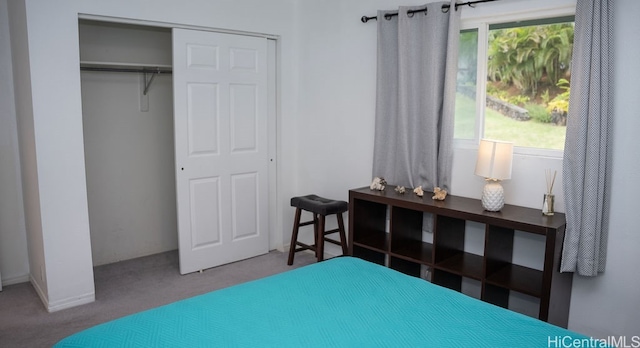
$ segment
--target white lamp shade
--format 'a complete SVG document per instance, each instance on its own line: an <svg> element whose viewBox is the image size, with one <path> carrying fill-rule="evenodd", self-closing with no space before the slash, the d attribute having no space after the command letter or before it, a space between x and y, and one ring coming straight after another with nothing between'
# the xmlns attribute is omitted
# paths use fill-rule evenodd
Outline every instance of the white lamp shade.
<svg viewBox="0 0 640 348"><path fill-rule="evenodd" d="M479 146L478 155L475 171L476 175L489 179L500 180L510 179L512 170L513 143L509 142L482 139Z"/></svg>

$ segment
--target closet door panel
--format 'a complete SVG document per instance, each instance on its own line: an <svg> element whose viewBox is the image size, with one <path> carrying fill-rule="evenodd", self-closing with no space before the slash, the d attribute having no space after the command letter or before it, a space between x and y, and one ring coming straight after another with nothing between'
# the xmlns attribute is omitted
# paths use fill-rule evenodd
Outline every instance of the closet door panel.
<svg viewBox="0 0 640 348"><path fill-rule="evenodd" d="M204 248L221 243L220 229L220 205L220 181L216 178L208 178L199 180L190 180L190 206L193 207L190 218L191 226L191 235L192 249Z"/></svg>
<svg viewBox="0 0 640 348"><path fill-rule="evenodd" d="M258 131L259 115L258 108L259 102L256 85L239 85L235 84L230 86L230 95L231 145L231 151L236 153L249 151L254 152L258 150L257 145L259 141L257 131Z"/></svg>
<svg viewBox="0 0 640 348"><path fill-rule="evenodd" d="M205 155L210 154L218 154L219 145L218 144L219 137L218 130L218 86L215 84L190 83L187 85L188 97L188 134L189 156Z"/></svg>
<svg viewBox="0 0 640 348"><path fill-rule="evenodd" d="M175 126L176 176L180 263L181 274L188 273L255 256L269 252L268 218L267 65L267 40L263 38L179 29L173 29L174 114Z"/></svg>

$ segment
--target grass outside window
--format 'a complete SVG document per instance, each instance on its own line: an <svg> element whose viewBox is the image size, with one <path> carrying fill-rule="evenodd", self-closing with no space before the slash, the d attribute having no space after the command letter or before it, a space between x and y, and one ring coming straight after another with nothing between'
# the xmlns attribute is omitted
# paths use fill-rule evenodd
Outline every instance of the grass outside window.
<svg viewBox="0 0 640 348"><path fill-rule="evenodd" d="M563 150L565 139L565 127L556 125L549 123L541 123L534 120L524 121L517 121L501 114L496 111L487 108L485 111L485 117L484 138L511 141L518 147L525 147ZM465 135L469 135L468 138L473 138L475 123L473 117L458 117L458 115L475 115L475 100L461 94L457 94L456 101L456 118L463 122L456 122L456 134Z"/></svg>

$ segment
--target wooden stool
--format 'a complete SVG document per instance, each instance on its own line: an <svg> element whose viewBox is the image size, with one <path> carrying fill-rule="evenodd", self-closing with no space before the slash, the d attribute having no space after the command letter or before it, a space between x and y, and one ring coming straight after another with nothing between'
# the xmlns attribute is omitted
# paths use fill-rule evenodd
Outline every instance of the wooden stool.
<svg viewBox="0 0 640 348"><path fill-rule="evenodd" d="M314 250L318 261L322 261L324 252L324 241L339 245L341 245L344 256L348 253L346 236L342 214L348 210L348 203L344 201L331 200L314 195L306 195L308 196L294 197L291 200L291 206L296 207L296 209L288 260L288 265L292 265L295 252L306 250ZM314 245L308 245L297 241L299 227L314 224ZM338 224L338 228L333 230L325 231L325 216L335 214ZM313 220L305 222L300 222L302 210L313 213ZM326 238L326 235L337 232L340 234L340 242L332 239Z"/></svg>

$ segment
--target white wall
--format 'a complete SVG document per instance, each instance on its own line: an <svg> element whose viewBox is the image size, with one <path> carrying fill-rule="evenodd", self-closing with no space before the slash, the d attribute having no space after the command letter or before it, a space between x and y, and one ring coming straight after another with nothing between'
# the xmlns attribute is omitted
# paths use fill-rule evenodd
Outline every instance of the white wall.
<svg viewBox="0 0 640 348"><path fill-rule="evenodd" d="M173 131L173 99L171 75L161 74L155 77L146 96L142 97L144 74L130 73L82 71L81 75L84 141L92 257L95 266L176 249L178 245L176 213L175 169ZM171 30L127 25L83 21L80 27L80 56L82 61L94 61L157 65L171 65ZM140 103L146 103L146 111L142 111Z"/></svg>
<svg viewBox="0 0 640 348"><path fill-rule="evenodd" d="M13 85L15 96L15 105L18 133L19 147L24 214L24 219L28 249L29 271L29 277L36 290L41 296L47 292L46 272L39 202L40 197L38 181L33 110L31 100L32 96L29 65L29 52L27 32L24 24L26 20L26 9L23 3L13 1L8 3L8 10L10 21L11 50L13 69ZM42 297L45 302L47 297Z"/></svg>
<svg viewBox="0 0 640 348"><path fill-rule="evenodd" d="M50 79L46 76L66 63L66 59L56 59L54 52L60 47L50 45L56 43L49 40L40 46L34 44L28 23L39 19L30 6L19 1L9 2L14 70L14 85L16 97L16 108L19 131L23 191L30 264L30 279L48 310L56 310L69 306L88 302L94 299L92 267L88 261L91 253L89 245L85 185L82 152L82 129L80 104L73 98L64 98L68 86L72 85L73 74L64 74ZM56 102L67 107L63 112L55 113ZM77 186L77 190L67 189L67 183ZM36 79L45 82L38 89ZM42 62L46 62L50 67L42 67ZM48 17L44 12L39 16ZM78 54L77 47L72 53ZM37 103L44 98L45 103Z"/></svg>
<svg viewBox="0 0 640 348"><path fill-rule="evenodd" d="M0 0L0 273L2 277L0 283L6 285L27 281L29 271L26 232L24 221L24 217L18 148L17 128L13 88L13 78L7 6L6 0Z"/></svg>

